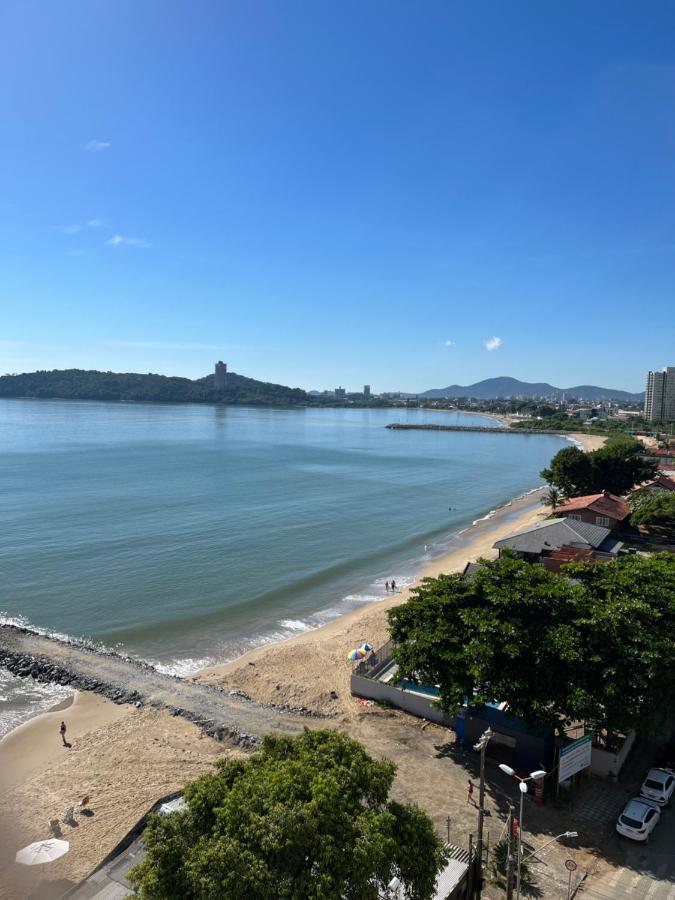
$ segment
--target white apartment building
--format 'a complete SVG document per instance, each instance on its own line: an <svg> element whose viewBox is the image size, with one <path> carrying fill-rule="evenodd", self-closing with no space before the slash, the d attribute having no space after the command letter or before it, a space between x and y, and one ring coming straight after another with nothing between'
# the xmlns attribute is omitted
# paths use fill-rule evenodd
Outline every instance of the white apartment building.
<svg viewBox="0 0 675 900"><path fill-rule="evenodd" d="M658 372L648 372L647 379L644 411L645 417L648 421L658 421L675 420L675 366L669 366Z"/></svg>

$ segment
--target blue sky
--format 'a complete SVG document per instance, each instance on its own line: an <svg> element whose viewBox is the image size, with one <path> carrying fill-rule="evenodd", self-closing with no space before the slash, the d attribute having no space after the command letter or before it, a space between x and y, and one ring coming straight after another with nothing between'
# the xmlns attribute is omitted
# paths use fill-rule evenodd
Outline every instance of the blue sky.
<svg viewBox="0 0 675 900"><path fill-rule="evenodd" d="M670 2L448 2L287 0L280 2L101 0L3 0L0 20L0 372L79 367L201 376L220 357L241 374L304 387L422 390L504 374L566 386L585 382L641 391L646 370L675 363L675 5Z"/></svg>

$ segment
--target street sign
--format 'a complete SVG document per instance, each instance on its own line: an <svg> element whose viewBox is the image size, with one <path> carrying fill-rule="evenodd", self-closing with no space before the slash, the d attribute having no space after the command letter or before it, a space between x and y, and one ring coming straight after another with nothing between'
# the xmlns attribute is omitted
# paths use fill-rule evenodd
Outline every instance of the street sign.
<svg viewBox="0 0 675 900"><path fill-rule="evenodd" d="M568 858L565 862L565 866L568 871L571 872L575 871L577 869L577 865L573 860L569 859Z"/></svg>
<svg viewBox="0 0 675 900"><path fill-rule="evenodd" d="M575 774L591 765L592 735L588 734L564 747L560 751L558 783L560 783L569 779Z"/></svg>

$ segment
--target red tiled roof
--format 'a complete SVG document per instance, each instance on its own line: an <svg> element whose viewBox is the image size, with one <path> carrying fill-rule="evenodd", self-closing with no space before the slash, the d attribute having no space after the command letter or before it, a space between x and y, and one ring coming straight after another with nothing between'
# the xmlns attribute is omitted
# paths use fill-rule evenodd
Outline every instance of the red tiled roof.
<svg viewBox="0 0 675 900"><path fill-rule="evenodd" d="M564 515L570 512L586 509L591 510L599 515L604 515L620 521L629 516L630 510L626 503L619 497L606 492L574 498L557 507L556 514Z"/></svg>
<svg viewBox="0 0 675 900"><path fill-rule="evenodd" d="M675 480L667 475L663 472L659 472L655 478L644 482L634 488L633 491L637 491L643 489L652 487L675 491Z"/></svg>

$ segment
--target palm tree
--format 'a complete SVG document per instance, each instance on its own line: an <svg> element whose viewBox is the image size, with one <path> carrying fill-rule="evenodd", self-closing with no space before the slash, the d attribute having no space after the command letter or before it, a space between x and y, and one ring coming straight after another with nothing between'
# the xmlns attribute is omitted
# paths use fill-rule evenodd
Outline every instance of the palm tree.
<svg viewBox="0 0 675 900"><path fill-rule="evenodd" d="M554 487L550 487L544 497L542 497L542 503L551 507L553 512L559 506L563 499L560 490Z"/></svg>

